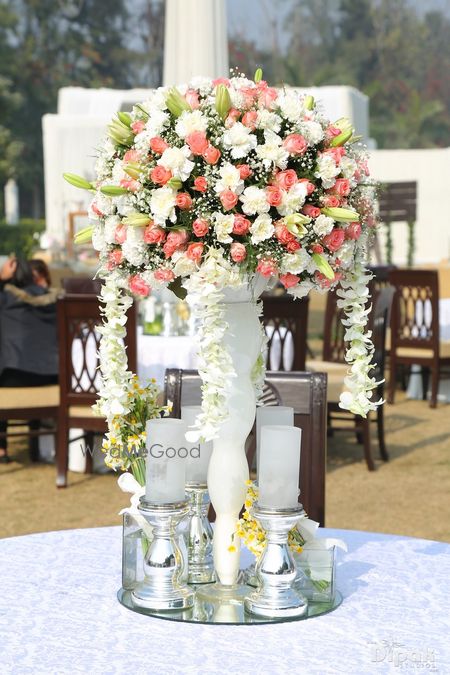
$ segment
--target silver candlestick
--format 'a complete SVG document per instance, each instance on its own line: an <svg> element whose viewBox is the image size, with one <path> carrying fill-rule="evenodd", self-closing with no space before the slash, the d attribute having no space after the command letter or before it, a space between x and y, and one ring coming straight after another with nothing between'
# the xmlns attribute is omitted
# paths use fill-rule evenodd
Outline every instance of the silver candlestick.
<svg viewBox="0 0 450 675"><path fill-rule="evenodd" d="M188 483L186 489L190 502L190 509L187 529L186 533L188 554L188 583L195 584L201 584L214 582L215 578L212 547L212 540L213 536L212 529L207 517L210 502L206 484Z"/></svg>
<svg viewBox="0 0 450 675"><path fill-rule="evenodd" d="M138 584L131 594L134 604L147 609L158 610L176 610L189 608L193 606L194 598L194 592L181 580L186 562L183 557L176 538L176 528L189 511L189 503L187 499L176 503L168 504L157 504L147 501L144 496L140 498L139 510L153 528L153 539L144 558L144 580Z"/></svg>
<svg viewBox="0 0 450 675"><path fill-rule="evenodd" d="M296 523L304 510L300 503L298 507L283 509L271 509L262 507L257 504L252 509L255 517L266 532L267 542L261 557L257 564L255 569L258 585L256 590L246 597L244 604L247 611L258 616L267 617L295 617L304 615L307 611L307 601L293 586L297 573L296 567L288 543L288 533Z"/></svg>

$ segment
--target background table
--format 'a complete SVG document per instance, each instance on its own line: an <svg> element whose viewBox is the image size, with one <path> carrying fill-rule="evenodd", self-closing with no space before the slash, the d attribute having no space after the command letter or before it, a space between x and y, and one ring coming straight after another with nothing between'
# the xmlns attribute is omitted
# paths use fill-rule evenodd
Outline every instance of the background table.
<svg viewBox="0 0 450 675"><path fill-rule="evenodd" d="M324 530L327 534L347 540L349 552L341 555L338 567L338 587L344 597L344 603L333 613L305 621L273 625L249 626L217 626L182 624L141 616L122 607L115 598L120 585L121 551L121 528L102 528L93 530L62 531L0 540L1 591L0 596L0 669L2 674L81 673L88 674L131 673L138 675L257 674L267 675L344 673L348 674L449 672L450 664L448 596L449 586L450 546L432 541L361 532ZM422 666L415 668L411 659L421 660Z"/></svg>

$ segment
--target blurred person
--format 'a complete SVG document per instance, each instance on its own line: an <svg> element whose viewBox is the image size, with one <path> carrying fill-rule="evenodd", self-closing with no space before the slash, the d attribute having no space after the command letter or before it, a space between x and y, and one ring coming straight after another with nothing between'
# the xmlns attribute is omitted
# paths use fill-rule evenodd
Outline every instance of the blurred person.
<svg viewBox="0 0 450 675"><path fill-rule="evenodd" d="M5 262L0 271L0 387L26 387L56 384L58 380L58 359L56 317L56 306L57 294L38 284L33 277L32 269L28 262L12 257ZM0 462L5 463L9 461L6 438L0 437ZM30 437L31 459L36 462L39 458L38 437ZM30 430L39 430L40 420L34 420L29 423ZM7 423L0 420L0 432L6 432Z"/></svg>
<svg viewBox="0 0 450 675"><path fill-rule="evenodd" d="M51 277L49 268L47 264L41 259L38 258L34 259L34 258L29 260L29 264L32 272L34 283L39 286L48 290L51 286Z"/></svg>

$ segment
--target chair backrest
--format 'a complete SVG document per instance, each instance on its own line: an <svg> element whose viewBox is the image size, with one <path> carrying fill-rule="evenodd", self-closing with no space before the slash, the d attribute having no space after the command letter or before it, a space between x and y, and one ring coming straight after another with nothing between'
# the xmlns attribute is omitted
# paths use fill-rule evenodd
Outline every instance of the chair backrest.
<svg viewBox="0 0 450 675"><path fill-rule="evenodd" d="M99 297L101 289L101 280L88 277L65 277L61 279L62 287L67 294L93 294Z"/></svg>
<svg viewBox="0 0 450 675"><path fill-rule="evenodd" d="M309 297L296 300L287 294L277 295L263 294L262 299L263 309L262 320L268 340L267 359L266 363L267 367L273 370L290 371L297 371L305 369L307 342L308 319Z"/></svg>
<svg viewBox="0 0 450 675"><path fill-rule="evenodd" d="M95 403L99 386L98 353L100 334L96 329L102 322L99 300L92 294L68 294L58 300L57 307L59 351L59 377L61 406L66 407L73 405L91 405ZM125 340L127 351L129 369L136 373L137 350L136 345L136 311L134 303L128 312L127 333Z"/></svg>
<svg viewBox="0 0 450 675"><path fill-rule="evenodd" d="M302 429L302 441L300 478L301 500L308 515L323 525L325 518L325 481L326 459L326 409L327 379L324 373L267 371L266 376L266 383L270 388L278 404L292 407L294 411L294 424ZM167 369L165 380L165 402L171 401L173 405L172 416L180 417L181 405L199 405L201 401L201 379L197 371L184 371L177 369ZM265 404L273 404L273 400L267 398Z"/></svg>
<svg viewBox="0 0 450 675"><path fill-rule="evenodd" d="M338 297L336 289L328 291L327 296L324 320L323 339L323 349L322 358L324 361L341 363L345 362L346 343L344 339L345 329L341 321L345 316L344 311L337 306Z"/></svg>
<svg viewBox="0 0 450 675"><path fill-rule="evenodd" d="M384 377L386 346L386 333L390 318L393 298L395 291L394 286L388 285L379 291L374 302L371 319L372 339L374 347L373 363L375 367L371 374L380 383L377 388L378 396L383 396L384 388Z"/></svg>
<svg viewBox="0 0 450 675"><path fill-rule="evenodd" d="M437 270L398 269L390 271L389 280L395 289L392 309L391 324L391 348L404 347L434 349L437 357L439 353L439 283Z"/></svg>

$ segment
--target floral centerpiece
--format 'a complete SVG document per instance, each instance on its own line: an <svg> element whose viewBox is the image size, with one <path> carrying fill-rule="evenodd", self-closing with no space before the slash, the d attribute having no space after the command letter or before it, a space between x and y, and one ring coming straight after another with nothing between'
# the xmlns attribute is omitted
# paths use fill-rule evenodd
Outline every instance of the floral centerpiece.
<svg viewBox="0 0 450 675"><path fill-rule="evenodd" d="M97 410L106 417L110 428L104 444L110 458L121 422L129 424L131 375L118 341L123 332L130 295L147 297L153 288L168 287L191 303L201 320L199 335L199 369L203 382L202 412L189 438L220 439L228 422L250 396L248 387L237 392L236 379L248 378L257 389L264 377L263 337L255 322L248 325L246 337L232 346L228 339L241 330L232 320L240 312L227 310L231 290L236 292L233 301L254 303L266 280L279 280L293 297L301 298L314 289L325 291L340 282L341 305L345 311L348 372L340 406L365 416L377 404L370 399L375 383L370 373L373 350L369 336L365 334L368 274L363 267L372 224L373 189L368 179L367 156L347 119L330 122L314 99L287 88L270 88L258 70L253 81L241 76L213 80L197 77L185 86L156 89L130 113L120 112L110 125L96 164L97 177L93 184L67 173L67 181L94 192L89 214L93 224L77 236L80 242L91 241L100 258L99 276L105 281L102 293L105 319L100 357L103 381ZM245 495L245 472L240 463L243 481L228 522L227 536L229 540ZM220 464L213 457L210 472L227 471L227 462L232 462L231 455ZM247 410L251 426L254 414L254 399ZM256 346L244 356L247 342L254 340ZM136 443L144 443L144 436L138 434ZM246 436L247 423L243 424L242 435Z"/></svg>

